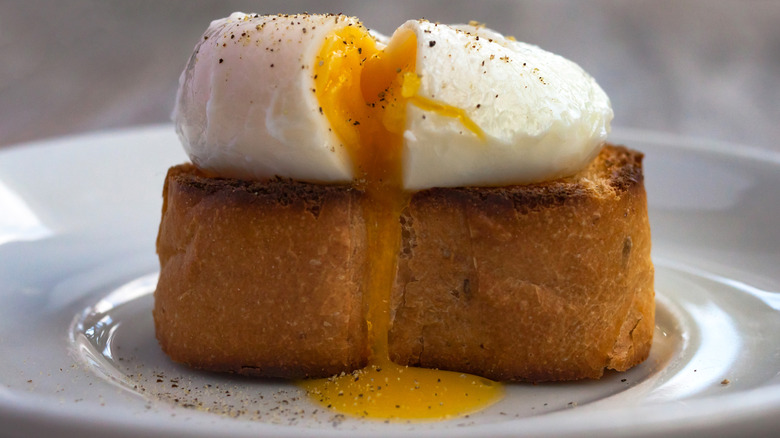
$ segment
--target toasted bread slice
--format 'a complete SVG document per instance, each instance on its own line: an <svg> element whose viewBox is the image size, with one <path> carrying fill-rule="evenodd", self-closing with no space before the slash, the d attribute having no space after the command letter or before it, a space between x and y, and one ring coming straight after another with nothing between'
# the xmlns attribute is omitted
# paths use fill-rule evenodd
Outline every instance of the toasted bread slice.
<svg viewBox="0 0 780 438"><path fill-rule="evenodd" d="M259 183L209 177L189 163L171 168L166 178L162 220L157 241L161 270L155 296L154 317L157 337L163 349L173 360L203 369L275 377L323 377L364 366L368 357L362 287L366 261L365 226L359 202L362 193L345 186L324 186L281 180Z"/></svg>
<svg viewBox="0 0 780 438"><path fill-rule="evenodd" d="M542 381L600 377L605 368L624 370L644 360L649 353L654 325L653 267L650 258L650 237L640 153L607 145L587 169L569 178L529 185L494 188L431 189L415 193L401 217L401 246L391 304L390 355L397 363L467 372L501 380ZM166 179L162 220L157 245L161 266L154 311L157 336L164 351L174 360L205 369L274 377L320 377L364 367L369 353L363 288L368 262L362 192L347 186L318 185L279 179L260 183L212 177L187 164L171 168Z"/></svg>
<svg viewBox="0 0 780 438"><path fill-rule="evenodd" d="M399 264L393 296L394 317L389 339L392 360L400 364L463 371L499 380L549 381L601 377L605 368L624 370L644 360L649 354L654 328L653 266L650 257L650 235L640 154L620 147L606 147L587 169L572 177L533 185L495 188L432 189L416 193L401 218L403 229Z"/></svg>

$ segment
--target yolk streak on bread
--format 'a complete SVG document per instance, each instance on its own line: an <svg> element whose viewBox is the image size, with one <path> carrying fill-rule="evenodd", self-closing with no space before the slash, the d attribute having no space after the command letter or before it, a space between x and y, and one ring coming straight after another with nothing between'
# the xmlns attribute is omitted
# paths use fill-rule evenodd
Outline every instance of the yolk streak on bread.
<svg viewBox="0 0 780 438"><path fill-rule="evenodd" d="M365 369L325 379L302 381L302 385L313 399L339 412L373 419L430 420L453 417L477 411L499 400L503 394L502 385L480 377L454 372L400 366L389 360L388 335L390 327L390 299L401 235L399 218L411 195L402 189L402 155L406 108L409 103L444 116L458 119L467 129L482 137L482 131L461 109L417 95L421 80L415 73L417 39L413 31L399 31L384 50L378 49L373 38L360 26L347 26L329 36L319 53L314 71L315 91L323 112L355 163L356 185L367 194L363 207L366 218L368 238L369 270L364 282L364 306L370 346L370 363Z"/></svg>

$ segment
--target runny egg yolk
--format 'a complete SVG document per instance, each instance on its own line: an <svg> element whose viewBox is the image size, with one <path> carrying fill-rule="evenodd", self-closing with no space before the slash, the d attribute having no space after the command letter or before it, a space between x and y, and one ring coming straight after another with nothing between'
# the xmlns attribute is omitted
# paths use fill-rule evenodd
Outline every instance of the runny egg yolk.
<svg viewBox="0 0 780 438"><path fill-rule="evenodd" d="M309 380L300 382L312 399L338 412L367 418L401 420L429 420L449 418L475 412L498 401L503 395L502 385L480 377L461 373L401 366L390 361L388 343L390 301L401 232L399 218L402 210L409 202L410 194L402 189L402 150L407 103L441 115L457 119L469 130L482 137L482 132L463 110L417 95L420 79L415 72L417 37L411 30L398 32L386 48L379 50L373 38L361 26L347 26L329 36L320 51L314 67L315 92L322 112L355 162L356 186L366 192L363 208L366 218L368 239L369 269L364 286L367 295L364 303L370 349L369 365L361 370L325 379Z"/></svg>

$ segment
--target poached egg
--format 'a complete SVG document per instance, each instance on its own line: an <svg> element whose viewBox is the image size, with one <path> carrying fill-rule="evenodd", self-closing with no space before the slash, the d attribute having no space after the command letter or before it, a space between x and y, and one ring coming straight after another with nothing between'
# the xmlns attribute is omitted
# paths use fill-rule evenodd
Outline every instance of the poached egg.
<svg viewBox="0 0 780 438"><path fill-rule="evenodd" d="M403 190L418 190L432 187L493 186L529 183L571 175L591 161L605 141L613 114L609 99L593 78L571 61L477 25L448 26L421 20L408 20L389 38L373 35L356 18L340 15L293 15L261 16L236 13L211 23L182 74L173 117L183 146L196 165L226 177L260 180L276 176L321 183L344 183L363 178L367 170L359 155L361 150L397 149Z"/></svg>

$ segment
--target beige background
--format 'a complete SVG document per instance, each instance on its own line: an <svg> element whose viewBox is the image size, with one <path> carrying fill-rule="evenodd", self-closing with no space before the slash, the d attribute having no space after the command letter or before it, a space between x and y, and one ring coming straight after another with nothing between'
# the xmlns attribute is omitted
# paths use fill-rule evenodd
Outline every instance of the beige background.
<svg viewBox="0 0 780 438"><path fill-rule="evenodd" d="M422 17L440 22L482 21L497 30L573 59L594 75L612 99L616 115L614 126L639 128L780 150L780 1L616 1L442 1L206 1L42 1L0 0L0 146L76 133L168 121L179 74L194 45L211 20L237 10L262 13L341 12L361 17L367 26L388 34L406 19Z"/></svg>

